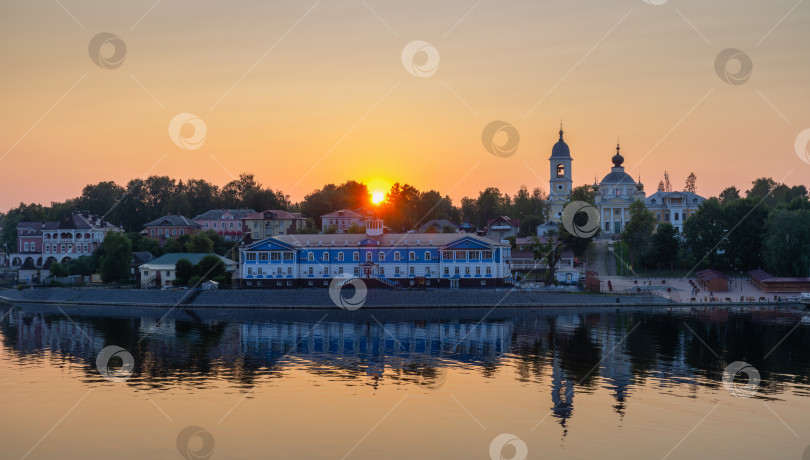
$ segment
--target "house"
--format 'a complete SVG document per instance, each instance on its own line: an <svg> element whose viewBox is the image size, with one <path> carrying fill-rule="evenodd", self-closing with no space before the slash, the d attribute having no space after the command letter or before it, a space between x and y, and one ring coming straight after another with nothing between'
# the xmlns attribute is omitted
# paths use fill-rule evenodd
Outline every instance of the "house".
<svg viewBox="0 0 810 460"><path fill-rule="evenodd" d="M535 237L532 237L518 237L515 241L515 248L512 252L512 256L510 260L510 268L513 270L545 270L548 262L544 259L540 260L536 259L532 247ZM574 269L574 255L572 251L566 250L561 252L560 259L556 266L557 270L568 269ZM548 236L536 237L541 244L547 244L549 240Z"/></svg>
<svg viewBox="0 0 810 460"><path fill-rule="evenodd" d="M331 280L338 275L351 274L360 278L369 286L407 287L420 285L433 287L440 286L454 287L467 286L501 286L510 282L511 274L508 263L511 251L511 245L489 237L454 233L417 233L383 234L382 220L372 219L367 222L365 234L322 234L278 235L241 247L239 277L241 287L265 288L328 287Z"/></svg>
<svg viewBox="0 0 810 460"><path fill-rule="evenodd" d="M559 225L555 222L549 221L536 226L536 235L543 236L547 235L551 232L556 232L554 233L559 234Z"/></svg>
<svg viewBox="0 0 810 460"><path fill-rule="evenodd" d="M240 241L243 237L243 219L249 215L257 213L252 209L218 209L208 211L193 218L192 221L200 225L203 231L212 230L223 236L226 240L233 241Z"/></svg>
<svg viewBox="0 0 810 460"><path fill-rule="evenodd" d="M36 222L18 222L17 227L17 251L9 256L11 267L21 267L29 261L37 269L42 269L47 261L64 263L82 256L90 256L102 243L108 231L123 232L121 228L117 227L106 221L102 217L81 211L75 211L70 216L66 216L58 221Z"/></svg>
<svg viewBox="0 0 810 460"><path fill-rule="evenodd" d="M446 219L434 219L427 222L420 227L419 228L419 232L424 233L428 232L428 229L433 228L437 233L441 233L448 229L452 230L452 233L455 233L459 231L459 227L452 222Z"/></svg>
<svg viewBox="0 0 810 460"><path fill-rule="evenodd" d="M147 237L158 241L162 247L168 238L177 238L184 235L191 235L202 229L201 225L183 216L172 214L159 218L144 225Z"/></svg>
<svg viewBox="0 0 810 460"><path fill-rule="evenodd" d="M657 225L663 222L670 222L679 232L683 232L683 227L687 219L692 215L697 212L699 205L706 199L696 194L688 191L677 192L667 192L660 190L644 199L645 207L655 215Z"/></svg>
<svg viewBox="0 0 810 460"><path fill-rule="evenodd" d="M306 226L306 218L302 217L300 213L293 213L282 210L265 210L267 211L250 213L242 218L243 227L246 236L250 236L250 240L258 240L277 235L291 234L295 233Z"/></svg>
<svg viewBox="0 0 810 460"><path fill-rule="evenodd" d="M146 250L142 252L133 252L130 265L130 275L132 279L135 279L137 284L140 284L140 272L138 268L142 265L148 263L154 259L154 255Z"/></svg>
<svg viewBox="0 0 810 460"><path fill-rule="evenodd" d="M511 218L507 216L500 216L496 218L488 221L485 236L496 237L500 239L504 239L508 237L517 237L520 229L520 220Z"/></svg>
<svg viewBox="0 0 810 460"><path fill-rule="evenodd" d="M321 216L321 228L325 230L331 227L335 228L336 232L341 234L346 232L353 225L361 227L365 227L366 221L370 218L365 211L361 209L355 210L341 209Z"/></svg>
<svg viewBox="0 0 810 460"><path fill-rule="evenodd" d="M201 284L201 289L204 290L217 290L220 284L215 281L211 280L208 280L202 283Z"/></svg>
<svg viewBox="0 0 810 460"><path fill-rule="evenodd" d="M749 272L751 283L759 289L765 292L778 292L791 293L810 292L810 277L776 277L760 269L756 269Z"/></svg>
<svg viewBox="0 0 810 460"><path fill-rule="evenodd" d="M140 274L140 287L156 287L171 286L176 278L176 265L179 260L184 259L189 260L192 265L197 265L205 256L214 255L222 260L225 265L226 272L233 272L237 270L237 263L230 259L215 254L205 253L169 253L143 264L138 267Z"/></svg>

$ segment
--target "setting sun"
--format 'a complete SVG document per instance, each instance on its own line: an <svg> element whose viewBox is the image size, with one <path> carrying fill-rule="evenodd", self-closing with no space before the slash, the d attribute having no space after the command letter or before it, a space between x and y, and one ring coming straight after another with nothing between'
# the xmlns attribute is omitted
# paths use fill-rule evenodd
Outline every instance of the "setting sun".
<svg viewBox="0 0 810 460"><path fill-rule="evenodd" d="M376 192L372 192L372 201L375 205L379 205L385 198L385 193L380 191L374 191Z"/></svg>

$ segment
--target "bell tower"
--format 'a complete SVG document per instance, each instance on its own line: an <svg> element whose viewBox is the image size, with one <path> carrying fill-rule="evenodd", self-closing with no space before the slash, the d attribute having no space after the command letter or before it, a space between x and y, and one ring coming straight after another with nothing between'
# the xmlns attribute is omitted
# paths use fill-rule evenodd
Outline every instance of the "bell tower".
<svg viewBox="0 0 810 460"><path fill-rule="evenodd" d="M570 196L572 189L572 159L568 145L564 142L562 125L561 123L559 134L559 141L553 146L551 155L549 159L550 170L549 183L549 199L550 209L548 219L553 222L560 222L560 218L564 207Z"/></svg>

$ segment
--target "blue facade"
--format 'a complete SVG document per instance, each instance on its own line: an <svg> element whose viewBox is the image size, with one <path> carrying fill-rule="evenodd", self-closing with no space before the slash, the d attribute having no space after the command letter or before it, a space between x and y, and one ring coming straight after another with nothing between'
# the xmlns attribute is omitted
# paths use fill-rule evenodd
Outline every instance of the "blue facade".
<svg viewBox="0 0 810 460"><path fill-rule="evenodd" d="M240 250L240 271L241 285L245 287L269 287L328 286L330 280L339 274L348 273L386 286L450 285L452 280L461 280L458 285L492 286L502 284L503 279L511 275L507 264L511 248L508 244L480 237L465 235L408 234L367 237L360 235L348 235L350 239L332 240L333 235L285 235L272 237L255 243Z"/></svg>

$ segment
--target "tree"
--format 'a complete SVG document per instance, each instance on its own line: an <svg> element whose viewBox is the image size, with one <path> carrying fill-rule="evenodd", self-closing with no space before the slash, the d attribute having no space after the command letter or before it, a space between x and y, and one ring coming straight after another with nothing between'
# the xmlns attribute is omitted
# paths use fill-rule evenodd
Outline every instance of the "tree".
<svg viewBox="0 0 810 460"><path fill-rule="evenodd" d="M724 205L733 201L740 199L740 192L735 186L731 186L726 188L720 193L719 197L720 203Z"/></svg>
<svg viewBox="0 0 810 460"><path fill-rule="evenodd" d="M545 260L547 266L545 283L548 285L554 284L556 268L560 261L564 245L562 241L558 236L556 231L550 230L546 236L545 241L541 241L537 236L533 236L530 241L529 248L533 252L535 260Z"/></svg>
<svg viewBox="0 0 810 460"><path fill-rule="evenodd" d="M666 170L664 173L663 185L664 183L664 191L667 192L671 192L672 188L668 172Z"/></svg>
<svg viewBox="0 0 810 460"><path fill-rule="evenodd" d="M684 234L688 250L699 260L708 259L709 266L716 266L720 259L718 251L719 244L726 232L724 225L721 205L717 198L710 198L701 203L697 211L687 219L684 225Z"/></svg>
<svg viewBox="0 0 810 460"><path fill-rule="evenodd" d="M55 278L61 278L66 277L70 275L70 271L67 265L56 262L52 262L50 269L50 275Z"/></svg>
<svg viewBox="0 0 810 460"><path fill-rule="evenodd" d="M356 223L353 223L346 231L346 233L351 234L362 234L366 231L365 227L360 225Z"/></svg>
<svg viewBox="0 0 810 460"><path fill-rule="evenodd" d="M630 218L622 233L622 240L629 248L631 260L631 265L635 265L636 263L643 264L648 253L656 223L654 214L648 210L642 200L636 200L629 206Z"/></svg>
<svg viewBox="0 0 810 460"><path fill-rule="evenodd" d="M678 255L680 243L678 237L678 230L669 222L660 223L652 237L651 260L658 264L660 269L660 264L669 264L671 269L674 262Z"/></svg>
<svg viewBox="0 0 810 460"><path fill-rule="evenodd" d="M194 274L199 277L203 281L208 280L220 276L225 276L226 270L224 263L220 257L215 255L207 255L200 260L194 267Z"/></svg>
<svg viewBox="0 0 810 460"><path fill-rule="evenodd" d="M799 210L795 211L783 210L774 210L767 220L764 245L765 268L772 274L776 276L799 276L803 277L810 276L810 210Z"/></svg>
<svg viewBox="0 0 810 460"><path fill-rule="evenodd" d="M186 252L191 253L213 253L214 244L211 238L210 238L204 233L201 232L191 235L188 241L185 245Z"/></svg>
<svg viewBox="0 0 810 460"><path fill-rule="evenodd" d="M124 235L118 232L111 231L106 233L103 243L104 253L101 259L100 267L102 281L106 283L126 281L129 279L129 271L132 254L130 240Z"/></svg>
<svg viewBox="0 0 810 460"><path fill-rule="evenodd" d="M696 193L696 177L695 175L692 171L688 177L687 176L685 187L685 191L693 193Z"/></svg>
<svg viewBox="0 0 810 460"><path fill-rule="evenodd" d="M67 262L67 266L71 274L85 276L89 276L95 273L98 267L98 260L92 256L81 256L76 259L73 259Z"/></svg>
<svg viewBox="0 0 810 460"><path fill-rule="evenodd" d="M194 269L191 262L188 259L182 258L177 261L175 268L176 272L175 284L183 286L187 284L194 273Z"/></svg>
<svg viewBox="0 0 810 460"><path fill-rule="evenodd" d="M729 267L742 271L748 271L762 266L762 242L765 235L763 231L768 215L768 209L762 205L760 198L753 197L732 201L722 206L723 227L727 230L724 241L721 247L724 251L723 256Z"/></svg>
<svg viewBox="0 0 810 460"><path fill-rule="evenodd" d="M661 192L665 191L665 185L663 180L660 180L657 189L657 191L661 191Z"/></svg>
<svg viewBox="0 0 810 460"><path fill-rule="evenodd" d="M457 232L456 229L449 225L444 225L442 229L442 233L446 233L444 234L451 233L455 233Z"/></svg>

